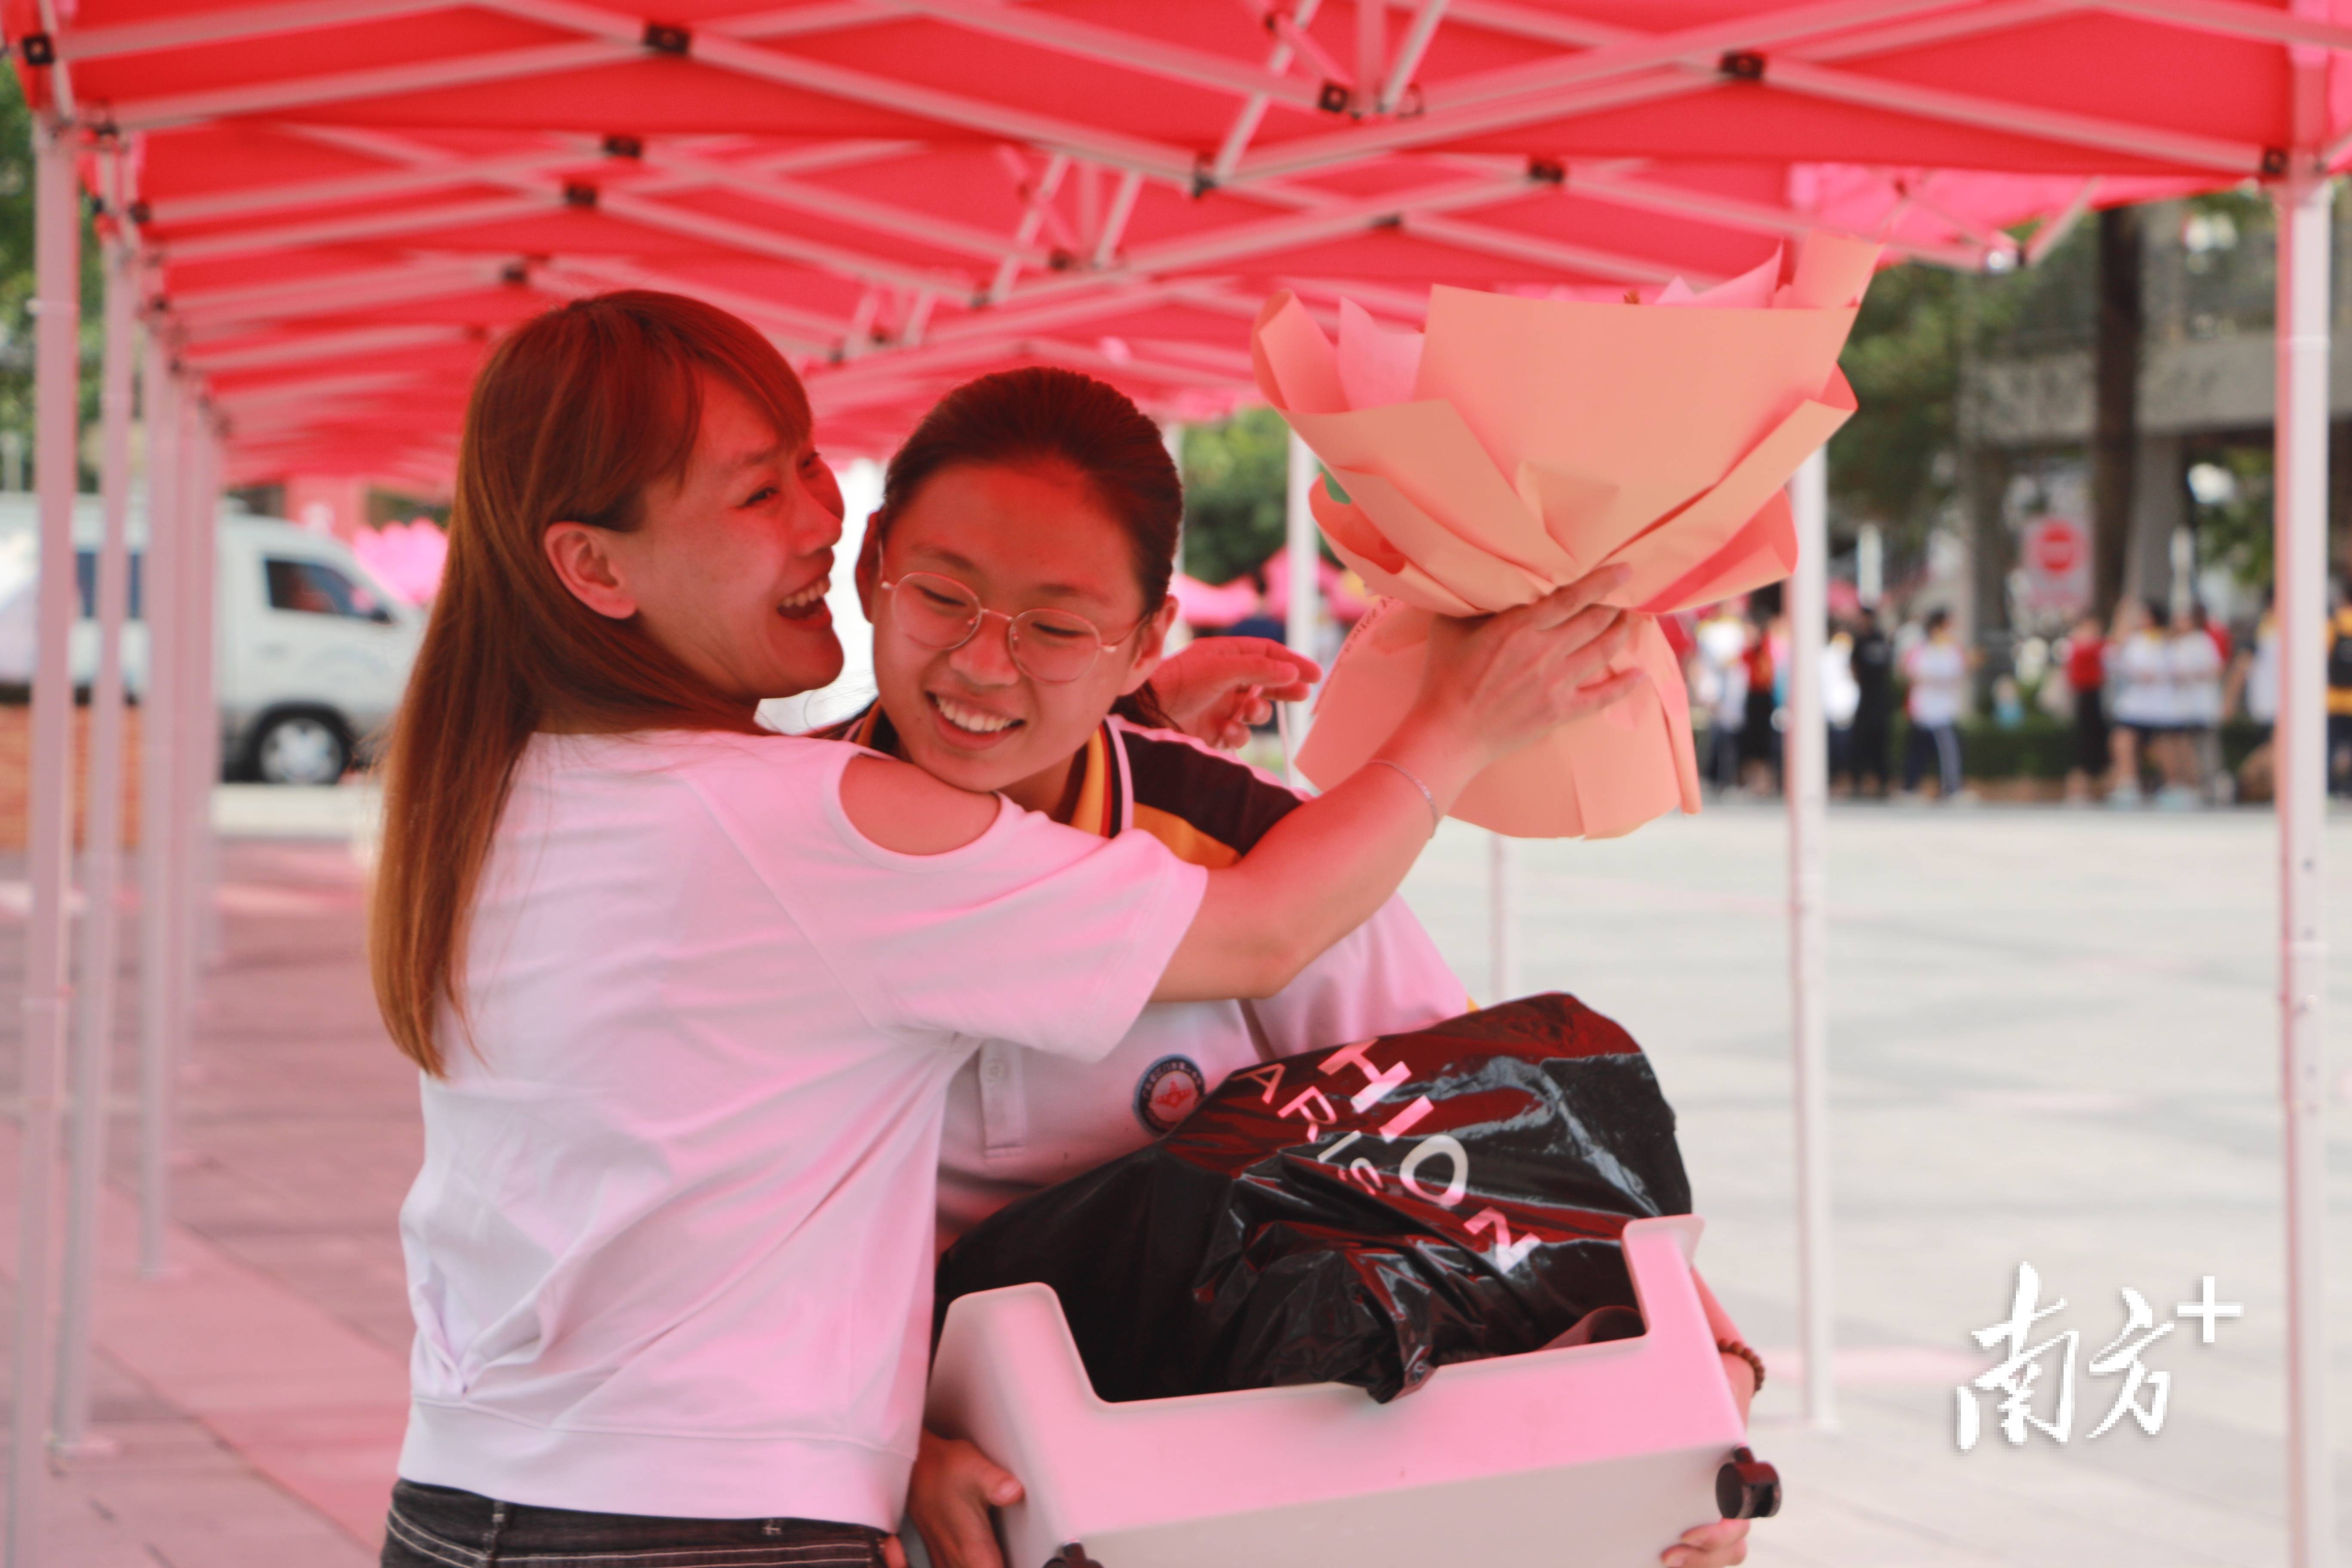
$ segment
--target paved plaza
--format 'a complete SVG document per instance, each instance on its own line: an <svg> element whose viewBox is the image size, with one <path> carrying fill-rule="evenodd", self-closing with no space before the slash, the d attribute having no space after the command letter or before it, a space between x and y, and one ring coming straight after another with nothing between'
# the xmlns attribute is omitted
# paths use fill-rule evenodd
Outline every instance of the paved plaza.
<svg viewBox="0 0 2352 1568"><path fill-rule="evenodd" d="M1782 819L1775 806L1729 805L1611 843L1517 846L1519 988L1570 990L1625 1024L1652 1054L1678 1109L1698 1207L1711 1225L1699 1262L1776 1374L1757 1405L1755 1445L1788 1479L1785 1515L1759 1528L1751 1561L1767 1565L2268 1564L2284 1561L2281 1184L2274 1008L2274 837L2267 816L1838 807L1829 831L1840 1425L1824 1434L1799 1420L1795 1316ZM418 1155L414 1080L375 1024L361 957L362 859L352 843L352 795L224 792L221 953L184 1072L171 1275L142 1282L129 1258L130 1121L117 1118L97 1426L111 1451L71 1459L52 1495L50 1563L78 1568L341 1567L369 1563L399 1434L406 1329L393 1215ZM2073 1440L2008 1445L1990 1405L1975 1451L1956 1448L1954 1388L1994 1362L1969 1336L2005 1318L2021 1261L2067 1307L2035 1331L2080 1332ZM1474 993L1487 994L1485 837L1450 825L1408 891ZM2352 1536L2352 1110L2337 1100L2333 1178L2338 1512ZM2150 1437L2127 1416L2094 1440L2123 1382L2088 1365L2124 1326L2124 1286L2175 1328L2142 1357L2171 1380L2162 1431ZM2352 818L2331 829L2332 931L2352 956ZM2220 1322L2211 1345L2174 1311L2209 1274L2244 1317ZM0 963L21 962L22 866L0 867ZM2352 982L2332 994L2336 1079L2352 1068ZM14 1226L14 1145L0 1150L0 1213ZM125 1018L116 1103L127 1106L133 1028ZM18 1018L0 1008L0 1038L13 1055Z"/></svg>

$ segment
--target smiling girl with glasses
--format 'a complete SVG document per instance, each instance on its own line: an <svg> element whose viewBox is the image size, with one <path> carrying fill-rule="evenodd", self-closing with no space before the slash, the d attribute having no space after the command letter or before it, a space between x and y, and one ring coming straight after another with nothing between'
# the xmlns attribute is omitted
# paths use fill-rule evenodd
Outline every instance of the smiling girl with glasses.
<svg viewBox="0 0 2352 1568"><path fill-rule="evenodd" d="M1172 730L1157 710L1150 686L1177 610L1169 594L1182 508L1181 482L1156 426L1114 387L1067 369L1033 368L984 376L948 394L894 457L856 573L874 637L877 702L832 732L903 758L964 789L992 792L1106 839L1139 830L1197 866L1230 866L1300 805L1300 797L1272 779ZM1270 1058L1434 1023L1465 1009L1466 994L1402 900L1395 898L1269 997L1151 1005L1107 1058L1080 1063L990 1040L950 1083L939 1188L941 1245L1018 1197L1124 1153L1167 1131L1227 1074ZM969 1443L925 1436L908 1506L936 1568L996 1568L986 1509L1016 1499L1020 1483Z"/></svg>

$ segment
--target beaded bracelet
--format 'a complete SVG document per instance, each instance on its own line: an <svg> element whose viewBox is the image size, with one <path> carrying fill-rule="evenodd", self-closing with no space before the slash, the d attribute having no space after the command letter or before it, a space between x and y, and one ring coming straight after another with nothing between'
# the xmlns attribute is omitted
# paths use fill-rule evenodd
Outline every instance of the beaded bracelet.
<svg viewBox="0 0 2352 1568"><path fill-rule="evenodd" d="M1747 1363L1752 1370L1755 1380L1753 1393L1760 1393L1766 1382L1765 1363L1759 1354L1745 1343L1738 1341L1718 1339L1716 1342L1718 1352L1722 1354L1736 1357Z"/></svg>

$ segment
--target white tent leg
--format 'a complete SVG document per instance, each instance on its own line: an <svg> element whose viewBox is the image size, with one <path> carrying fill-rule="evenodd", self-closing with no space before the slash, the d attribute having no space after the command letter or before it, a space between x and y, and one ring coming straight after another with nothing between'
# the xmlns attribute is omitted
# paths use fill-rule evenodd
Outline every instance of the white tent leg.
<svg viewBox="0 0 2352 1568"><path fill-rule="evenodd" d="M56 1422L58 1445L68 1453L89 1449L89 1348L95 1283L99 1201L104 1166L115 1011L125 717L121 642L128 596L127 520L133 358L135 260L119 242L108 247L101 406L104 528L95 583L100 660L89 710L92 735L85 857L86 913L75 1062L73 1137L59 1336Z"/></svg>
<svg viewBox="0 0 2352 1568"><path fill-rule="evenodd" d="M1286 541L1289 581L1286 641L1290 647L1314 658L1319 617L1318 534L1308 496L1319 468L1311 449L1294 430L1288 433L1286 485ZM1309 703L1290 704L1285 726L1288 752L1294 753L1304 740L1308 721ZM1286 776L1294 788L1303 783L1291 754L1285 758Z"/></svg>
<svg viewBox="0 0 2352 1568"><path fill-rule="evenodd" d="M2281 690L2276 728L2276 794L2281 856L2281 990L2286 1169L2290 1559L2296 1568L2316 1568L2336 1559L2331 1454L2326 1425L2328 1352L2324 1252L2326 1219L2324 845L2327 759L2323 701L2328 568L2326 479L2329 351L2330 184L2305 176L2279 188L2274 521Z"/></svg>
<svg viewBox="0 0 2352 1568"><path fill-rule="evenodd" d="M208 792L202 788L206 760L205 728L209 687L205 641L209 634L209 517L203 491L206 436L194 387L183 384L175 399L178 463L173 521L178 535L169 591L176 601L173 654L177 668L172 707L158 717L173 729L173 773L168 785L172 824L170 870L170 1057L163 1062L154 1090L154 1209L149 1218L160 1248L171 1217L171 1151L175 1116L177 1076L194 1032L203 938L202 915L205 897L199 811L208 807Z"/></svg>
<svg viewBox="0 0 2352 1568"><path fill-rule="evenodd" d="M1511 1000L1517 994L1517 982L1515 966L1515 904L1512 872L1515 848L1511 840L1500 833L1490 833L1488 845L1489 1005Z"/></svg>
<svg viewBox="0 0 2352 1568"><path fill-rule="evenodd" d="M1827 454L1817 450L1790 481L1799 559L1787 588L1790 658L1783 775L1790 828L1789 889L1801 1317L1805 1368L1804 1406L1808 1423L1824 1429L1835 1425L1824 957L1826 935L1824 844L1827 757L1821 668L1826 635Z"/></svg>
<svg viewBox="0 0 2352 1568"><path fill-rule="evenodd" d="M51 1215L60 1062L67 1026L72 689L68 638L77 606L73 514L78 465L79 224L74 129L45 125L36 129L37 423L35 445L40 539L33 702L29 827L30 920L26 937L21 1084L22 1153L6 1555L7 1568L35 1568L44 1512L50 1409Z"/></svg>
<svg viewBox="0 0 2352 1568"><path fill-rule="evenodd" d="M148 634L148 673L142 706L140 1162L141 1271L151 1278L165 1268L164 1239L168 1213L168 1092L179 1031L177 973L178 841L176 712L185 672L178 650L184 615L176 586L184 534L180 497L184 455L179 438L179 394L163 344L151 335L146 362L144 415L148 445L148 540L142 578L142 608Z"/></svg>
<svg viewBox="0 0 2352 1568"><path fill-rule="evenodd" d="M187 930L189 988L185 1004L191 1038L203 974L218 966L222 954L222 933L215 891L218 878L217 839L213 828L212 793L221 773L221 739L215 681L216 647L215 628L219 451L212 423L200 405L190 399L194 419L190 470L193 485L184 564L188 611L190 682L185 710L189 727L185 738L189 920Z"/></svg>

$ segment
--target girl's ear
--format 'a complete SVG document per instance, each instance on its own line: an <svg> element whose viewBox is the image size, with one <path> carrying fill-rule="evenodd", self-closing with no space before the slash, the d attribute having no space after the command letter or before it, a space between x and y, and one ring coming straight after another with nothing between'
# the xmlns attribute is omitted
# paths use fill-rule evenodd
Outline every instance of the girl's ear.
<svg viewBox="0 0 2352 1568"><path fill-rule="evenodd" d="M879 563L883 529L878 512L866 525L854 570L854 579L863 615L870 626L877 620L875 612L879 591Z"/></svg>
<svg viewBox="0 0 2352 1568"><path fill-rule="evenodd" d="M1132 695L1147 682L1166 657L1166 640L1181 607L1171 593L1138 633L1139 642L1137 656L1121 684L1120 696Z"/></svg>
<svg viewBox="0 0 2352 1568"><path fill-rule="evenodd" d="M634 616L639 609L633 595L626 589L619 566L609 548L614 536L606 531L566 520L551 524L542 537L543 548L558 579L572 595L596 614L617 620Z"/></svg>

